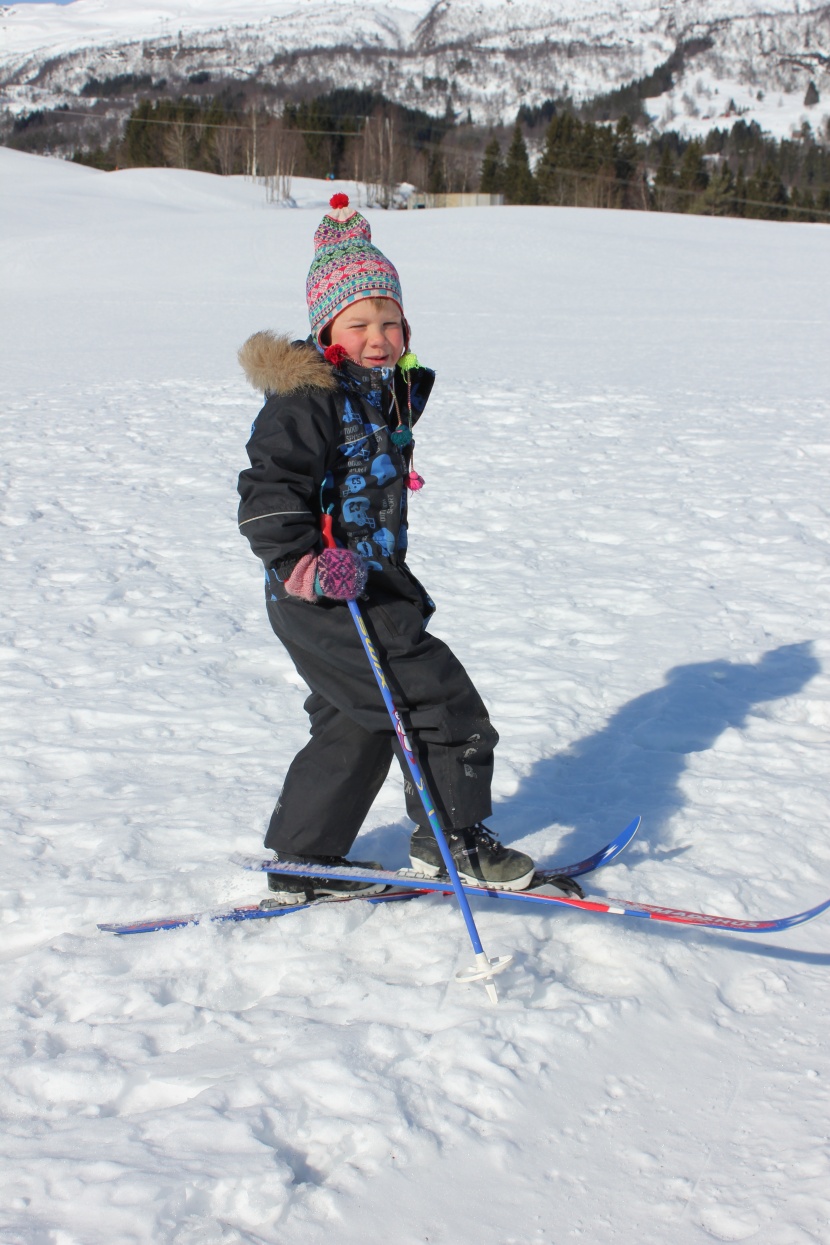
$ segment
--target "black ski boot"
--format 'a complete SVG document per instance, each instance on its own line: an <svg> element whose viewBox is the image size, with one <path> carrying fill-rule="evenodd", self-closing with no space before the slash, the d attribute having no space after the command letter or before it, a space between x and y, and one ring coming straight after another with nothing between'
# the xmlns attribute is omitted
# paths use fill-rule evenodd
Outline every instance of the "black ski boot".
<svg viewBox="0 0 830 1245"><path fill-rule="evenodd" d="M271 903L291 905L304 903L323 896L359 897L383 892L387 887L386 883L305 877L294 873L288 874L268 873L269 899ZM296 856L280 853L279 859L288 863L358 868L362 870L380 870L383 866L376 862L354 861L338 856Z"/></svg>
<svg viewBox="0 0 830 1245"><path fill-rule="evenodd" d="M517 891L526 889L533 880L535 869L533 860L523 853L503 846L482 823L468 828L445 831L449 847L462 881L470 886L484 884L500 889ZM412 835L410 845L410 862L414 870L428 877L435 877L446 872L444 862L435 837L430 830L419 827Z"/></svg>

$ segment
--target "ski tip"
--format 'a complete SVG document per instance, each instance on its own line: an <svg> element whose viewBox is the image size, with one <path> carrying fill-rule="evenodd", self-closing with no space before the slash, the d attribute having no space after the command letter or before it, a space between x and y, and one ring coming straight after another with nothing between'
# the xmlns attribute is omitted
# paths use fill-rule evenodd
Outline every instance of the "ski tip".
<svg viewBox="0 0 830 1245"><path fill-rule="evenodd" d="M542 872L548 875L558 873L574 878L593 871L611 862L625 849L635 836L641 824L641 818L638 814L618 835L591 856L576 863L562 866L556 865L545 868Z"/></svg>
<svg viewBox="0 0 830 1245"><path fill-rule="evenodd" d="M623 850L630 843L637 833L641 824L641 816L637 815L631 821L614 839L610 841L600 854L605 858L612 858Z"/></svg>
<svg viewBox="0 0 830 1245"><path fill-rule="evenodd" d="M631 840L639 830L642 823L642 819L641 815L636 815L621 834L619 838L627 842Z"/></svg>
<svg viewBox="0 0 830 1245"><path fill-rule="evenodd" d="M254 870L259 868L261 864L261 858L252 856L242 852L233 852L229 857L229 862L250 870Z"/></svg>
<svg viewBox="0 0 830 1245"><path fill-rule="evenodd" d="M774 921L768 930L760 930L757 932L774 932L792 927L812 920L830 909L830 898L801 913Z"/></svg>
<svg viewBox="0 0 830 1245"><path fill-rule="evenodd" d="M732 932L758 934L778 933L813 920L830 909L830 898L811 908L796 914L779 918L752 920L733 920L726 918L709 918L710 927ZM701 920L698 924L705 924Z"/></svg>
<svg viewBox="0 0 830 1245"><path fill-rule="evenodd" d="M636 815L632 820L618 836L608 844L604 854L605 859L611 859L617 855L628 846L638 832L642 820L640 815Z"/></svg>
<svg viewBox="0 0 830 1245"><path fill-rule="evenodd" d="M100 932L121 936L136 934L158 932L182 928L200 923L199 915L195 914L189 918L163 918L126 924L108 923L96 925Z"/></svg>

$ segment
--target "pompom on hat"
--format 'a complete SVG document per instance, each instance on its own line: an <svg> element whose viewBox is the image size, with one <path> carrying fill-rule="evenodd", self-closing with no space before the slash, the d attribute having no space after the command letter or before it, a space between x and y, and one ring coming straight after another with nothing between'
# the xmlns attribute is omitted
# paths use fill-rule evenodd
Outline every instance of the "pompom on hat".
<svg viewBox="0 0 830 1245"><path fill-rule="evenodd" d="M306 284L307 300L312 337L318 341L321 332L346 307L365 298L390 298L398 305L403 317L403 303L399 276L394 266L372 242L369 222L357 211L349 206L348 196L339 192L331 197L329 211L317 227L314 237L315 254L310 267Z"/></svg>

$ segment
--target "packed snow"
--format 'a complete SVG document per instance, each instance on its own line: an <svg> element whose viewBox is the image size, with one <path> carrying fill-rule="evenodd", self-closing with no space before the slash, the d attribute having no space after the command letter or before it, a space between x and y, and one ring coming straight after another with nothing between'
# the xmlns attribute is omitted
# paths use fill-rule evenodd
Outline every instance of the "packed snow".
<svg viewBox="0 0 830 1245"><path fill-rule="evenodd" d="M302 686L265 621L260 569L235 529L235 480L258 401L236 366L235 348L258 328L304 333L304 278L328 186L295 182L296 210L274 207L256 183L164 169L104 173L0 149L4 712L0 768L4 814L0 1237L5 1245L495 1245L830 1243L830 919L756 938L585 914L475 903L487 952L515 954L494 1008L481 988L453 981L472 956L458 909L440 896L390 906L337 905L241 926L203 926L124 939L99 933L95 923L257 900L265 881L228 864L232 851L256 852L288 761L306 739ZM500 732L492 828L546 864L586 855L641 812L642 832L619 861L590 880L591 892L737 916L783 916L830 896L828 467L830 231L825 226L550 208L368 213L378 243L399 265L417 354L439 373L418 437L417 467L428 483L412 502L412 564L440 605L432 628L451 643L477 681ZM398 773L391 775L358 841L359 855L404 865L409 832Z"/></svg>

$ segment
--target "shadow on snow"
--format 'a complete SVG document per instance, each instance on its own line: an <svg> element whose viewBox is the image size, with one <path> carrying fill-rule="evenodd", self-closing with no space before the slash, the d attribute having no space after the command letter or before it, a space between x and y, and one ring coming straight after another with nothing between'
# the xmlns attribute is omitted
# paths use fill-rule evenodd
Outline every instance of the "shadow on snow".
<svg viewBox="0 0 830 1245"><path fill-rule="evenodd" d="M510 842L551 826L569 827L561 838L544 851L559 860L576 859L585 851L595 849L603 836L612 837L637 813L643 816L642 838L650 844L651 855L678 856L685 848L659 852L660 835L669 818L686 803L679 785L688 754L708 750L726 729L743 727L755 706L797 694L821 669L809 642L772 649L755 664L718 660L678 666L669 671L664 684L622 706L602 730L571 745L568 749L536 763L512 797L495 807L493 823L503 841Z"/></svg>
<svg viewBox="0 0 830 1245"><path fill-rule="evenodd" d="M510 843L551 827L543 847L532 849L540 865L578 859L621 830L636 813L644 818L639 840L649 845L650 855L671 859L689 849L659 849L661 834L670 817L686 803L679 785L688 754L708 750L727 728L742 728L756 706L797 694L821 669L809 641L773 649L754 664L719 660L683 665L669 671L663 685L625 704L600 731L535 764L513 796L495 806L491 825L503 842ZM376 827L361 836L359 857L374 854L391 868L408 864L408 831L401 833L403 821Z"/></svg>

